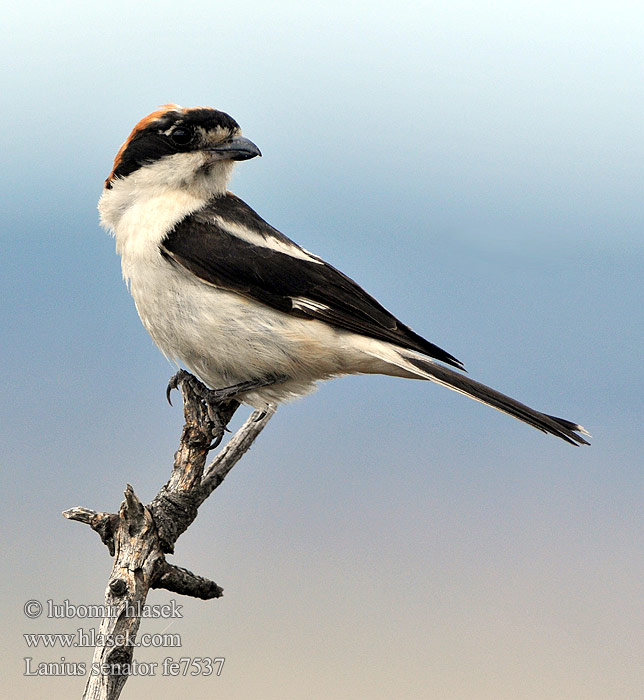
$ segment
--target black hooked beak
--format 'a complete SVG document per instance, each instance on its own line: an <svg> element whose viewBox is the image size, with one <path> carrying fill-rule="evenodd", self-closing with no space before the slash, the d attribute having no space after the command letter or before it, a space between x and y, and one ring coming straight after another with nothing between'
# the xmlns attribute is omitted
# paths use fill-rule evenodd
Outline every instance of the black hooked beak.
<svg viewBox="0 0 644 700"><path fill-rule="evenodd" d="M233 160L238 161L247 160L262 155L260 149L251 141L244 137L240 136L231 138L214 147L210 147L205 150L215 155L214 160Z"/></svg>

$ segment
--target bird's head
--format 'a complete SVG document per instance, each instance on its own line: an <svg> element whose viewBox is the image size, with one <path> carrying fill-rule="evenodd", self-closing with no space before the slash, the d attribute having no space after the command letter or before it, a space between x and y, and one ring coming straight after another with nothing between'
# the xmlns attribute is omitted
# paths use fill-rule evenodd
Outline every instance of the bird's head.
<svg viewBox="0 0 644 700"><path fill-rule="evenodd" d="M177 105L169 104L161 107L138 122L116 155L112 171L104 183L107 190L119 185L121 181L134 180L137 188L178 188L203 191L212 194L224 194L235 161L246 160L261 155L259 147L241 135L241 130L236 121L224 112L205 107L183 108Z"/></svg>

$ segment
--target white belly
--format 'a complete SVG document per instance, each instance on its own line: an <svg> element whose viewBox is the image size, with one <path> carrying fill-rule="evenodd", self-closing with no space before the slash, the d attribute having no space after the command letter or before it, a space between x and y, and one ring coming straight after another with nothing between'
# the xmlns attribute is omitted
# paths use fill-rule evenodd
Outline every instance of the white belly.
<svg viewBox="0 0 644 700"><path fill-rule="evenodd" d="M122 215L116 204L111 208L109 196L101 205L104 221L115 229L117 251L121 254L123 275L128 282L142 322L162 352L172 361L184 366L212 388L222 388L253 379L264 379L278 375L288 377L288 381L245 394L241 399L254 406L260 407L307 393L314 389L316 381L350 373L376 372L402 374L395 362L397 355L388 344L334 328L320 321L295 318L235 293L222 290L203 282L183 268L161 257L159 246L165 234L178 221L203 204L181 192L129 206ZM386 361L393 352L394 365Z"/></svg>
<svg viewBox="0 0 644 700"><path fill-rule="evenodd" d="M291 378L287 382L250 393L243 397L244 401L258 406L311 392L315 381L357 370L347 366L347 342L352 334L343 333L315 320L298 319L247 299L239 294L222 290L202 282L187 272L173 265L159 255L155 261L133 266L123 262L124 275L130 280L130 288L141 320L157 345L168 358L186 367L212 388L222 388L243 381L281 375Z"/></svg>

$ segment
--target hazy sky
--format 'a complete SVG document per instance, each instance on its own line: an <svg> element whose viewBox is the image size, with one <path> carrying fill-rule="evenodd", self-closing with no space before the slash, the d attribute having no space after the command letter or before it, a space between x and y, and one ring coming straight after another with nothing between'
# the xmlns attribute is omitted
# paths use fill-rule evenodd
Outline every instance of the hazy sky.
<svg viewBox="0 0 644 700"><path fill-rule="evenodd" d="M4 542L3 678L18 698L81 697L84 678L23 678L25 660L90 662L92 649L28 649L23 633L89 630L95 620L27 620L22 611L26 599L100 603L111 566L106 550L89 528L63 520L61 510L77 505L115 512L127 482L148 502L168 477L181 426L181 411L165 403L164 389L172 370L144 331L123 282L113 241L98 225L96 204L115 153L137 120L164 102L214 106L234 116L265 156L239 165L231 188L276 227L353 276L415 330L463 360L472 376L547 412L584 423L594 436L592 448L575 448L435 385L387 378L348 378L325 385L310 397L281 408L254 448L205 505L172 560L220 583L226 595L213 603L180 599L184 615L168 629L181 635L181 649L137 649L138 661L197 655L227 658L220 678L132 678L121 697L269 699L302 698L479 700L634 699L644 695L643 364L643 292L644 12L636 2L278 2L23 2L4 9L1 158L3 401L1 406ZM162 632L166 623L149 620L140 632ZM174 597L154 590L148 602L161 603Z"/></svg>

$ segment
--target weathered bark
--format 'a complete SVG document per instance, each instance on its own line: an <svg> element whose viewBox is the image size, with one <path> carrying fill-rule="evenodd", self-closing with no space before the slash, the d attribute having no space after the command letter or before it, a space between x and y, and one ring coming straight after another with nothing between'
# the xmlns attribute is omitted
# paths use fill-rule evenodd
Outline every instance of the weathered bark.
<svg viewBox="0 0 644 700"><path fill-rule="evenodd" d="M165 561L165 554L173 552L176 541L195 519L200 505L223 481L225 477L248 449L273 415L274 409L261 412L255 411L209 465L205 467L214 428L205 405L190 389L186 382L179 385L183 396L185 423L170 478L150 504L144 507L129 484L125 491L125 499L118 514L102 513L79 507L64 511L64 517L87 524L98 533L115 560L105 593L106 614L99 627L99 640L111 640L113 644L95 647L92 666L102 672L89 676L82 700L117 700L130 672L133 659L133 646L140 624L142 612L149 588L161 588L184 595L205 599L219 598L224 592L216 583ZM226 409L225 422L232 416L238 404L232 401Z"/></svg>

